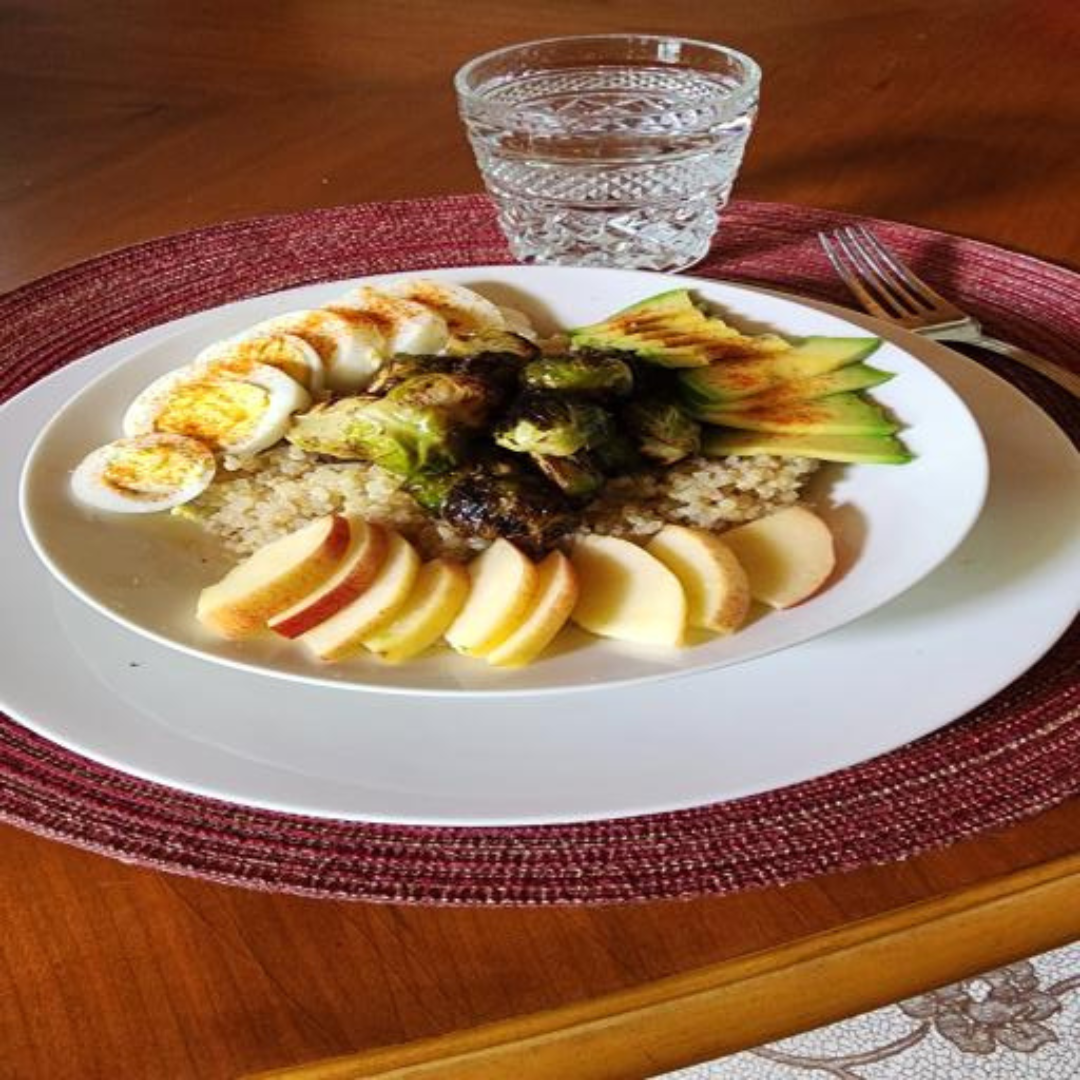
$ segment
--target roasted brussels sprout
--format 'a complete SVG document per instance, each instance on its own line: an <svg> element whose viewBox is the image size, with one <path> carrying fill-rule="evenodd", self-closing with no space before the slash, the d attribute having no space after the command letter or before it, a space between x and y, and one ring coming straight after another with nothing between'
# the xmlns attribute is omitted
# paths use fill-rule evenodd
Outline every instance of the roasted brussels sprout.
<svg viewBox="0 0 1080 1080"><path fill-rule="evenodd" d="M453 358L441 355L420 355L398 354L388 359L377 371L367 388L367 394L380 395L385 394L406 380L421 375L448 372L455 370L455 362Z"/></svg>
<svg viewBox="0 0 1080 1080"><path fill-rule="evenodd" d="M588 453L583 451L570 456L560 457L541 455L532 455L532 461L545 477L562 491L566 497L575 502L586 502L596 494L605 482L605 475L596 462Z"/></svg>
<svg viewBox="0 0 1080 1080"><path fill-rule="evenodd" d="M466 470L456 469L452 471L436 473L416 473L403 484L403 490L413 497L419 506L430 514L439 515L444 506L451 487L463 476Z"/></svg>
<svg viewBox="0 0 1080 1080"><path fill-rule="evenodd" d="M469 356L455 358L453 371L476 378L483 379L500 408L506 406L518 391L521 363L517 358L501 353L479 353Z"/></svg>
<svg viewBox="0 0 1080 1080"><path fill-rule="evenodd" d="M387 393L387 400L419 410L435 410L442 414L447 422L475 429L482 428L503 403L503 395L491 380L458 372L419 374L400 383Z"/></svg>
<svg viewBox="0 0 1080 1080"><path fill-rule="evenodd" d="M618 474L630 472L640 468L643 464L642 456L635 442L623 430L616 430L611 437L590 451L590 456L598 467L606 474Z"/></svg>
<svg viewBox="0 0 1080 1080"><path fill-rule="evenodd" d="M521 363L518 358L501 353L478 353L466 356L432 355L399 355L392 358L378 371L368 388L368 393L379 395L391 393L405 382L414 378L438 375L461 375L484 381L494 408L503 408L517 390Z"/></svg>
<svg viewBox="0 0 1080 1080"><path fill-rule="evenodd" d="M613 430L613 419L610 413L598 405L574 400L559 395L534 393L522 396L507 417L496 427L492 437L498 445L513 451L563 457L598 446L611 437Z"/></svg>
<svg viewBox="0 0 1080 1080"><path fill-rule="evenodd" d="M633 391L634 379L630 365L616 356L598 354L543 357L531 361L522 368L521 380L525 389L568 392L591 397L625 397Z"/></svg>
<svg viewBox="0 0 1080 1080"><path fill-rule="evenodd" d="M630 402L622 412L624 425L636 442L641 454L652 460L668 466L696 453L700 450L701 429L699 424L688 416L675 404L660 400Z"/></svg>
<svg viewBox="0 0 1080 1080"><path fill-rule="evenodd" d="M347 460L366 460L405 477L424 471L435 472L451 468L459 461L461 453L460 425L455 425L442 411L362 394L319 406L296 418L286 437L293 444L305 450Z"/></svg>
<svg viewBox="0 0 1080 1080"><path fill-rule="evenodd" d="M531 360L539 355L540 349L525 337L508 331L488 330L471 335L452 338L447 349L450 356L465 357L485 354L512 357L521 363Z"/></svg>
<svg viewBox="0 0 1080 1080"><path fill-rule="evenodd" d="M559 540L577 527L577 518L568 505L549 489L514 477L473 474L453 486L448 495L442 515L445 520L463 531L492 540L501 537L519 545L529 555L538 556L551 549Z"/></svg>
<svg viewBox="0 0 1080 1080"><path fill-rule="evenodd" d="M442 476L417 477L405 487L427 511L435 513L464 533L492 540L501 536L519 545L533 556L549 550L561 537L577 528L578 518L571 505L561 492L524 464L510 459L491 458Z"/></svg>

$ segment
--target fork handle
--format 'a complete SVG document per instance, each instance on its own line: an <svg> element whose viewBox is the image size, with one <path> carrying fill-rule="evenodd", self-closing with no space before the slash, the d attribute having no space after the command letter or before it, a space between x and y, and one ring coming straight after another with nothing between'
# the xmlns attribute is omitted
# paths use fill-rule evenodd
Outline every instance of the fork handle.
<svg viewBox="0 0 1080 1080"><path fill-rule="evenodd" d="M1010 358L1053 381L1076 397L1080 397L1080 375L1015 345L981 334L976 336L964 337L964 341Z"/></svg>

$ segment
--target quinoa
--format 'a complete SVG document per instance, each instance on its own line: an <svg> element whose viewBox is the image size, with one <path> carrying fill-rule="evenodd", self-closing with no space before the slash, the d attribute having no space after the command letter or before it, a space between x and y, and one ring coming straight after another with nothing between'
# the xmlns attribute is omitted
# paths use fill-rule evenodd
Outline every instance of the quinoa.
<svg viewBox="0 0 1080 1080"><path fill-rule="evenodd" d="M226 458L217 478L198 499L181 508L182 515L197 521L237 556L243 556L321 516L335 512L355 515L401 532L427 559L440 555L466 559L488 545L486 541L465 535L425 513L401 487L401 479L377 466L360 462L328 462L286 443L249 459ZM640 471L609 480L599 497L583 510L582 532L602 533L639 540L649 537L669 522L715 531L768 514L798 501L804 485L819 466L817 460L760 455L755 457L691 458L669 468Z"/></svg>
<svg viewBox="0 0 1080 1080"><path fill-rule="evenodd" d="M751 457L704 458L695 456L668 468L635 473L609 481L598 498L585 510L585 530L636 539L648 538L669 522L715 531L755 519L796 503L806 482L819 466L818 460L760 455Z"/></svg>

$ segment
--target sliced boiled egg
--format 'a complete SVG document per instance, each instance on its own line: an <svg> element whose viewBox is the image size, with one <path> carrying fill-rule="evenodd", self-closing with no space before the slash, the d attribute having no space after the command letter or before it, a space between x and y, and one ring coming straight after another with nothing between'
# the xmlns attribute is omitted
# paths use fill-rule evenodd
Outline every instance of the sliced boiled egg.
<svg viewBox="0 0 1080 1080"><path fill-rule="evenodd" d="M86 456L72 473L71 490L81 502L97 509L126 513L146 513L166 510L194 499L205 490L213 478L216 468L215 458L210 449L198 440L172 433L155 433L120 439L98 448Z"/></svg>
<svg viewBox="0 0 1080 1080"><path fill-rule="evenodd" d="M315 396L321 393L326 383L325 366L321 356L314 346L299 335L282 332L266 332L246 335L240 338L216 343L203 350L194 361L195 367L222 370L244 377L255 365L262 364L283 371Z"/></svg>
<svg viewBox="0 0 1080 1080"><path fill-rule="evenodd" d="M450 334L457 336L474 334L489 330L506 330L505 320L498 306L475 291L464 286L421 278L407 278L378 287L385 293L421 304L436 312L445 321Z"/></svg>
<svg viewBox="0 0 1080 1080"><path fill-rule="evenodd" d="M359 286L325 307L329 310L348 318L351 311L363 316L362 322L375 327L383 336L387 355L400 354L427 355L439 353L447 344L450 334L445 320L436 310L412 300L392 295L383 290L369 286Z"/></svg>
<svg viewBox="0 0 1080 1080"><path fill-rule="evenodd" d="M285 313L259 323L237 338L243 340L267 335L286 334L302 339L318 353L325 371L325 387L342 394L354 393L363 389L380 366L386 352L386 343L377 326L358 312L339 313L326 309L309 309Z"/></svg>
<svg viewBox="0 0 1080 1080"><path fill-rule="evenodd" d="M275 367L256 363L242 370L212 365L192 365L170 372L156 380L135 398L124 415L122 425L125 435L132 436L158 432L169 432L196 438L214 449L241 456L255 454L283 439L293 413L307 409L312 397L295 379Z"/></svg>

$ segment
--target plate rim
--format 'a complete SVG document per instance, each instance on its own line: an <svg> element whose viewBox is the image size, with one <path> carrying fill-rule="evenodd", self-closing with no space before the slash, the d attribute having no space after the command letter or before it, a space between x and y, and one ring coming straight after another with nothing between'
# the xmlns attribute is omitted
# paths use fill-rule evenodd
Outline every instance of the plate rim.
<svg viewBox="0 0 1080 1080"><path fill-rule="evenodd" d="M317 819L339 818L358 823L420 825L439 827L478 827L488 829L615 819L696 808L738 796L721 795L646 807L639 806L615 812L544 812L533 815L511 811L498 817L486 816L381 813L304 808L270 800L249 800L229 792L184 782L157 772L135 769L123 762L116 763L69 739L57 738L47 725L28 719L27 727L44 737L93 759L165 786L217 799L232 805L259 807L273 812L304 815ZM928 722L921 722L918 730L897 736L873 750L790 779L754 788L758 792L774 790L884 754L943 726L957 716L957 712L947 718L938 717ZM1040 645L1038 651L1027 650L1018 667L989 684L980 687L964 705L964 710L974 707L1018 677L1050 649L1067 625L1067 621L1056 630L1054 639ZM1005 380L980 367L979 378L1000 386L1035 410L1038 406ZM920 346L941 355L950 352L939 345L921 341ZM1067 443L1059 425L1046 417L1046 424L1055 429L1063 447ZM978 366L964 359L963 365Z"/></svg>

